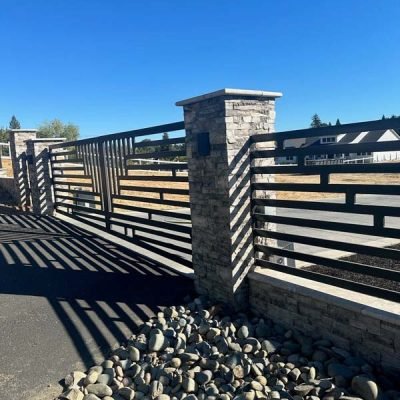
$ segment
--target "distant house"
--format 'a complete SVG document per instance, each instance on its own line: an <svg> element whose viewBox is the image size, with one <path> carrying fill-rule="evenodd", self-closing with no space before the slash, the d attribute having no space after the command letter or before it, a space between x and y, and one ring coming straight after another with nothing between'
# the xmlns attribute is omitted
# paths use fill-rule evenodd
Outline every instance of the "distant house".
<svg viewBox="0 0 400 400"><path fill-rule="evenodd" d="M393 129L386 130L371 131L341 134L336 136L326 136L298 139L289 139L284 142L285 149L294 148L317 147L334 144L378 143L377 142L400 140L400 133ZM390 161L400 159L400 150L398 151L374 152L342 153L336 154L324 154L310 155L305 157L305 165L318 165L350 163L369 163ZM275 160L277 164L293 164L297 163L297 156L289 156L287 157L279 157Z"/></svg>

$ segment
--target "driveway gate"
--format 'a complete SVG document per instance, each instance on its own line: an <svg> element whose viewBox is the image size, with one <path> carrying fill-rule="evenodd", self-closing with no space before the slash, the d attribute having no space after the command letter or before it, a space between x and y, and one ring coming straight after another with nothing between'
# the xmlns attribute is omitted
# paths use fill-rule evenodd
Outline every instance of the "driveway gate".
<svg viewBox="0 0 400 400"><path fill-rule="evenodd" d="M139 245L186 266L191 266L191 226L184 126L183 121L164 125L118 133L92 138L52 145L50 151L56 212L65 215Z"/></svg>

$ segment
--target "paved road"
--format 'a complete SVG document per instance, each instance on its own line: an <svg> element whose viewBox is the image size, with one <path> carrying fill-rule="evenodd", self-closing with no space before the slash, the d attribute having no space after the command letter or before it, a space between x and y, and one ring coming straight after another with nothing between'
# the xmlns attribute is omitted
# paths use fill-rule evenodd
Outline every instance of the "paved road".
<svg viewBox="0 0 400 400"><path fill-rule="evenodd" d="M284 225L278 225L277 229L281 232L326 239L337 240L349 243L365 244L373 246L382 247L389 246L400 242L398 239L386 238L356 234L345 232L338 232L318 229ZM317 211L282 208L276 208L276 215L297 218L307 218L324 221L337 221L368 226L373 224L373 217L369 215ZM284 247L305 253L337 258L350 254L344 252L334 251L323 248L296 243L292 244L280 241L278 245ZM358 204L381 205L396 207L400 207L400 200L398 196L363 195L357 199ZM400 228L400 218L389 217L386 222L390 228ZM339 203L344 200L339 199L327 199L326 202ZM155 216L155 219L163 221L174 221L167 218ZM148 216L143 213L130 213L144 218ZM307 265L305 262L297 261L296 266L302 266ZM189 209L181 209L181 213L188 213ZM181 219L180 223L185 224L189 222Z"/></svg>
<svg viewBox="0 0 400 400"><path fill-rule="evenodd" d="M61 387L58 383L70 370L85 368L102 359L110 347L127 338L137 325L167 305L182 303L184 296L193 290L191 279L177 275L175 271L155 261L88 232L81 231L78 227L52 218L37 219L31 215L0 215L0 325L1 329L0 352L0 400L50 400L60 393Z"/></svg>
<svg viewBox="0 0 400 400"><path fill-rule="evenodd" d="M362 244L380 247L389 246L400 242L398 239L386 238L366 235L354 234L346 232L338 232L318 229L284 225L278 225L278 231L312 237L342 241L344 242ZM276 211L277 215L298 218L309 218L324 221L344 222L352 224L369 225L373 225L373 218L369 215L316 211L278 208ZM400 198L396 196L362 195L358 201L358 204L381 205L396 207L400 207ZM349 254L344 252L332 251L318 247L295 243L294 250L306 253L337 258ZM387 226L400 229L400 218L390 217L387 220ZM342 199L330 199L325 201L340 203ZM296 266L307 265L302 262L297 262ZM283 247L287 244L282 243Z"/></svg>

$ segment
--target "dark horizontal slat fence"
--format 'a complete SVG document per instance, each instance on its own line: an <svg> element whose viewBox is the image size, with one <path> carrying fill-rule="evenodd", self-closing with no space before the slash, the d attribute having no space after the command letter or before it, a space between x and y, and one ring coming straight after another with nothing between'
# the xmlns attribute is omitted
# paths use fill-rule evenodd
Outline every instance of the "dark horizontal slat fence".
<svg viewBox="0 0 400 400"><path fill-rule="evenodd" d="M86 224L99 228L188 267L191 267L191 221L189 209L189 198L184 123L179 122L158 126L58 144L51 146L51 161L56 210L61 214L71 217Z"/></svg>
<svg viewBox="0 0 400 400"><path fill-rule="evenodd" d="M314 128L292 131L253 135L251 152L252 162L251 172L253 193L252 197L256 261L256 265L362 292L368 294L400 302L400 290L393 290L393 283L400 282L400 252L393 241L394 249L375 244L377 239L400 239L400 222L395 219L400 216L400 125L400 119L388 119L320 128ZM343 163L337 153L360 154L370 152L367 164ZM308 159L319 160L333 154L326 165L307 165ZM374 157L379 152L389 152L394 161L384 162L382 157ZM319 137L335 137L335 143L319 142ZM293 157L289 165L279 165L281 157ZM293 139L302 140L301 148L290 144ZM390 260L388 268L379 264L382 259ZM357 281L354 274L372 277ZM395 220L391 226L388 222L389 216ZM399 174L399 179L393 176L383 174ZM327 255L326 250L337 251ZM361 132L374 132L370 136ZM375 174L372 181L368 174ZM283 260L294 260L294 264ZM351 273L353 277L340 272ZM314 181L306 180L315 176ZM378 280L387 280L387 284ZM358 136L362 139L353 140Z"/></svg>

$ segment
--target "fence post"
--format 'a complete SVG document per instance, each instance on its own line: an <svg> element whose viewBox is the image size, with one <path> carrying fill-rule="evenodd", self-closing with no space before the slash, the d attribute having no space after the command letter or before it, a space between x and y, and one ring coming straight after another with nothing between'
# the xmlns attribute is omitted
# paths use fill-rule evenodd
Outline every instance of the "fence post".
<svg viewBox="0 0 400 400"><path fill-rule="evenodd" d="M37 215L52 215L54 211L54 199L52 187L52 183L49 145L65 141L65 138L44 138L40 139L31 139L26 141L26 155L30 186L32 209L33 213Z"/></svg>
<svg viewBox="0 0 400 400"><path fill-rule="evenodd" d="M245 308L247 304L248 292L246 277L254 263L251 210L250 173L250 136L260 133L272 132L274 128L275 112L275 100L282 93L231 89L222 90L175 103L184 108L184 113L188 162L190 201L192 221L192 247L196 289L200 293L209 295L212 299L229 303L237 309Z"/></svg>
<svg viewBox="0 0 400 400"><path fill-rule="evenodd" d="M11 158L14 181L16 201L19 207L26 209L30 208L31 204L31 200L27 165L26 160L26 140L35 139L37 131L36 129L15 129L9 131L10 154Z"/></svg>

